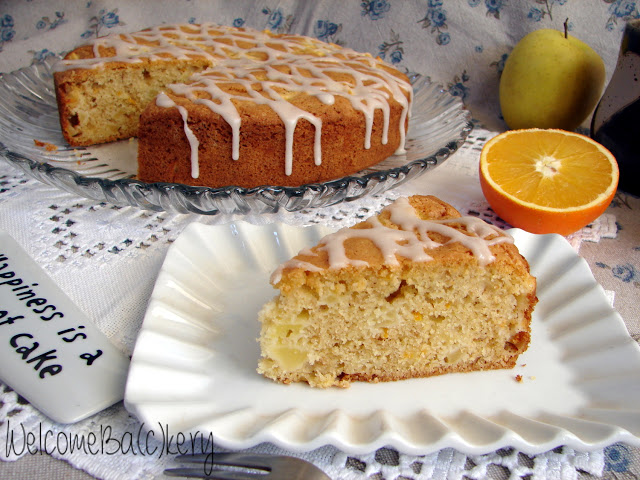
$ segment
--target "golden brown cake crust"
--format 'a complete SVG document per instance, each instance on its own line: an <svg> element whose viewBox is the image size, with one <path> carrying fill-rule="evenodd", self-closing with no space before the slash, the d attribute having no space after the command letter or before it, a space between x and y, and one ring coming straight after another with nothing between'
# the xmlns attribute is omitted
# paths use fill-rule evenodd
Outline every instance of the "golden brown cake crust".
<svg viewBox="0 0 640 480"><path fill-rule="evenodd" d="M257 108L253 105L237 105L241 115L240 147L239 160L233 160L231 153L231 128L223 118L201 105L193 105L177 99L177 103L187 108L190 128L199 139L199 178L194 180L191 175L191 147L183 131L183 120L177 109L168 109L152 104L142 113L139 131L138 179L148 182L170 182L219 187L233 185L247 188L264 185L293 186L321 182L349 175L369 167L394 154L400 143L398 131L391 132L386 146L381 143L383 119L381 112L375 113L371 148L364 149L364 123L360 113L353 110L347 101L338 97L335 104L329 107L311 99L305 100L315 103L314 115L322 120L322 164L314 164L314 128L309 122L302 120L295 129L293 153L294 161L291 174L287 175L283 166L285 155L285 132L280 118L268 107ZM398 122L401 114L401 106L393 104L390 123Z"/></svg>
<svg viewBox="0 0 640 480"><path fill-rule="evenodd" d="M416 196L409 197L409 201L421 218L427 220L443 220L461 218L460 214L454 207L434 196ZM497 257L491 267L508 272L512 272L516 275L528 275L529 265L513 243L499 243L490 247L491 252ZM384 262L379 249L372 240L359 238L348 240L345 244L346 257L367 262L370 266L383 266ZM429 255L440 262L451 264L461 264L475 261L469 250L459 243L451 243L429 251ZM315 275L322 276L327 272L308 272L301 268L284 268L282 275L283 284L276 287L286 290L307 282ZM313 255L298 254L294 258L314 265L326 270L329 266L328 252L315 246L311 249ZM384 211L377 217L385 224L390 225L389 211ZM438 241L447 241L444 237L433 231L430 236ZM367 222L361 222L350 228L367 228ZM400 257L399 260L403 266L409 265L411 260ZM347 267L356 270L354 267ZM286 284L291 281L291 285Z"/></svg>
<svg viewBox="0 0 640 480"><path fill-rule="evenodd" d="M491 226L482 235L494 260L481 261L473 249L458 241L452 242L441 232L429 231L429 238L438 244L425 250L431 258L426 262L396 255L397 264L390 264L375 241L365 238L348 238L347 233L321 240L318 245L286 262L274 275L272 281L281 294L265 305L260 315L262 356L258 371L269 378L285 383L305 381L313 386L348 386L351 381L389 381L451 373L514 367L520 354L527 349L531 338L531 316L536 303L536 279L529 274L529 265L508 236ZM470 235L482 221L463 217L451 206L434 197L410 197L409 203L420 219L438 222ZM391 206L377 216L377 221L393 229L402 230L391 218L402 218L408 208ZM326 245L333 242L339 237L350 263L334 269L328 257L337 253ZM376 228L377 223L368 220L354 226L351 230Z"/></svg>

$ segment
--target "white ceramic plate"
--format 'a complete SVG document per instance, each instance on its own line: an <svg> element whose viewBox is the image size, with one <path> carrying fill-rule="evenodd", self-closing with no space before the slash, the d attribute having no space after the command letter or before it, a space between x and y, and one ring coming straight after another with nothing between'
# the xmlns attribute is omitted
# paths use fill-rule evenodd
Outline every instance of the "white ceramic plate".
<svg viewBox="0 0 640 480"><path fill-rule="evenodd" d="M240 450L266 441L299 452L330 444L352 454L368 452L389 445L405 453L424 454L450 446L469 454L487 453L509 445L533 455L563 444L581 450L601 447L619 441L640 446L640 348L628 335L621 318L610 306L601 287L595 281L587 265L560 235L532 235L517 229L511 231L537 278L539 302L532 319L532 343L513 370L468 373L377 384L355 383L348 389L313 389L304 384L282 385L261 377L255 370L259 355L257 311L275 293L268 283L269 274L279 263L328 233L325 227L299 228L278 224L257 226L242 222L218 226L190 225L169 250L155 287L133 355L125 397L126 407L151 429L166 425L174 432L210 432L220 446Z"/></svg>

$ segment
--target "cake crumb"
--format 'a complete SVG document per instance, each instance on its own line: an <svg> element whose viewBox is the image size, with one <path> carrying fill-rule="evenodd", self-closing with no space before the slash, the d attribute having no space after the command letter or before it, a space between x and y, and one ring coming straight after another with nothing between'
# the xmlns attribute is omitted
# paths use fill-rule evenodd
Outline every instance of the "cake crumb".
<svg viewBox="0 0 640 480"><path fill-rule="evenodd" d="M34 144L38 147L43 147L48 151L54 151L58 150L58 147L52 143L40 141L41 140L34 139Z"/></svg>
<svg viewBox="0 0 640 480"><path fill-rule="evenodd" d="M523 379L522 375L519 375L519 374L515 376L515 380L520 383L524 380Z"/></svg>

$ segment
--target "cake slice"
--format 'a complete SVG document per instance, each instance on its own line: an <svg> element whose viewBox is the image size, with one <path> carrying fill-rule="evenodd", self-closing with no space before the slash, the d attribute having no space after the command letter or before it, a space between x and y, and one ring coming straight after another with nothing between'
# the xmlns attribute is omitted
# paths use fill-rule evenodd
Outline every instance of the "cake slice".
<svg viewBox="0 0 640 480"><path fill-rule="evenodd" d="M435 197L415 196L399 199L376 216L325 237L314 247L303 251L277 268L270 281L281 293L264 306L259 314L261 357L257 371L269 378L283 383L306 382L313 387L348 386L353 381L390 381L450 373L515 367L518 356L529 346L531 317L536 301L536 279L529 273L529 266L508 234L476 217L463 217L451 206Z"/></svg>

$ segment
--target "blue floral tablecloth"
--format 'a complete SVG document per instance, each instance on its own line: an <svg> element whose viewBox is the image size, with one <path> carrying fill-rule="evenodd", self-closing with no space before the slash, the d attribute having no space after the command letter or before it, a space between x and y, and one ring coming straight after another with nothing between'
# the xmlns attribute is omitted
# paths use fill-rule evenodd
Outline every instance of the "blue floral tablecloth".
<svg viewBox="0 0 640 480"><path fill-rule="evenodd" d="M418 72L445 86L452 94L462 97L477 119L496 129L502 128L497 98L497 84L507 56L517 41L529 31L540 28L561 28L567 18L570 33L586 41L602 56L610 76L615 64L625 22L639 16L638 2L627 0L425 0L300 1L218 1L178 0L174 3L168 1L146 2L4 0L0 7L0 71L11 71L52 54L62 54L85 40L115 32L133 31L154 23L214 21L221 23L282 32L301 33L377 55L407 72Z"/></svg>
<svg viewBox="0 0 640 480"><path fill-rule="evenodd" d="M443 197L462 210L488 210L477 184L476 161L483 143L492 135L505 129L498 103L498 84L505 61L516 42L530 31L541 28L560 28L568 18L569 33L589 43L604 59L608 81L615 67L625 21L640 17L640 2L624 0L331 0L316 1L172 0L124 2L101 0L0 0L0 72L10 72L53 55L60 55L87 40L112 33L133 31L161 23L213 21L217 23L304 34L379 56L405 72L422 74L462 100L471 113L476 128L463 148L442 167L442 175L462 175L466 188ZM147 212L94 203L34 181L2 161L0 165L0 227L10 232L124 350L131 350L136 331L122 322L139 326L156 275L167 248L189 222L218 223L229 219ZM312 452L310 458L339 479L508 478L580 478L631 479L640 476L640 450L620 443L595 452L577 452L560 448L532 458L510 450L475 457L450 450L419 458L384 449L361 456L351 456L329 449ZM588 262L598 282L606 289L636 342L640 337L640 215L640 199L620 191L599 223L568 240ZM161 474L161 464L129 456L105 458L63 454L55 456L97 478L130 479L155 478ZM115 267L132 265L148 274L148 281L128 291L103 292L104 298L90 299L74 276L103 264ZM5 446L10 422L21 425L26 435L44 425L55 431L74 432L49 422L6 386L0 384L0 448ZM1 449L0 478L33 478L43 455L21 455ZM108 410L92 423L77 428L90 429L101 422L134 431L137 423L119 405ZM430 191L427 180L419 180L392 192L386 198L362 200L371 209L400 194ZM354 222L357 204L332 207L321 213L338 224ZM86 478L79 470L58 467L44 472L40 478ZM305 223L314 213L287 219Z"/></svg>

